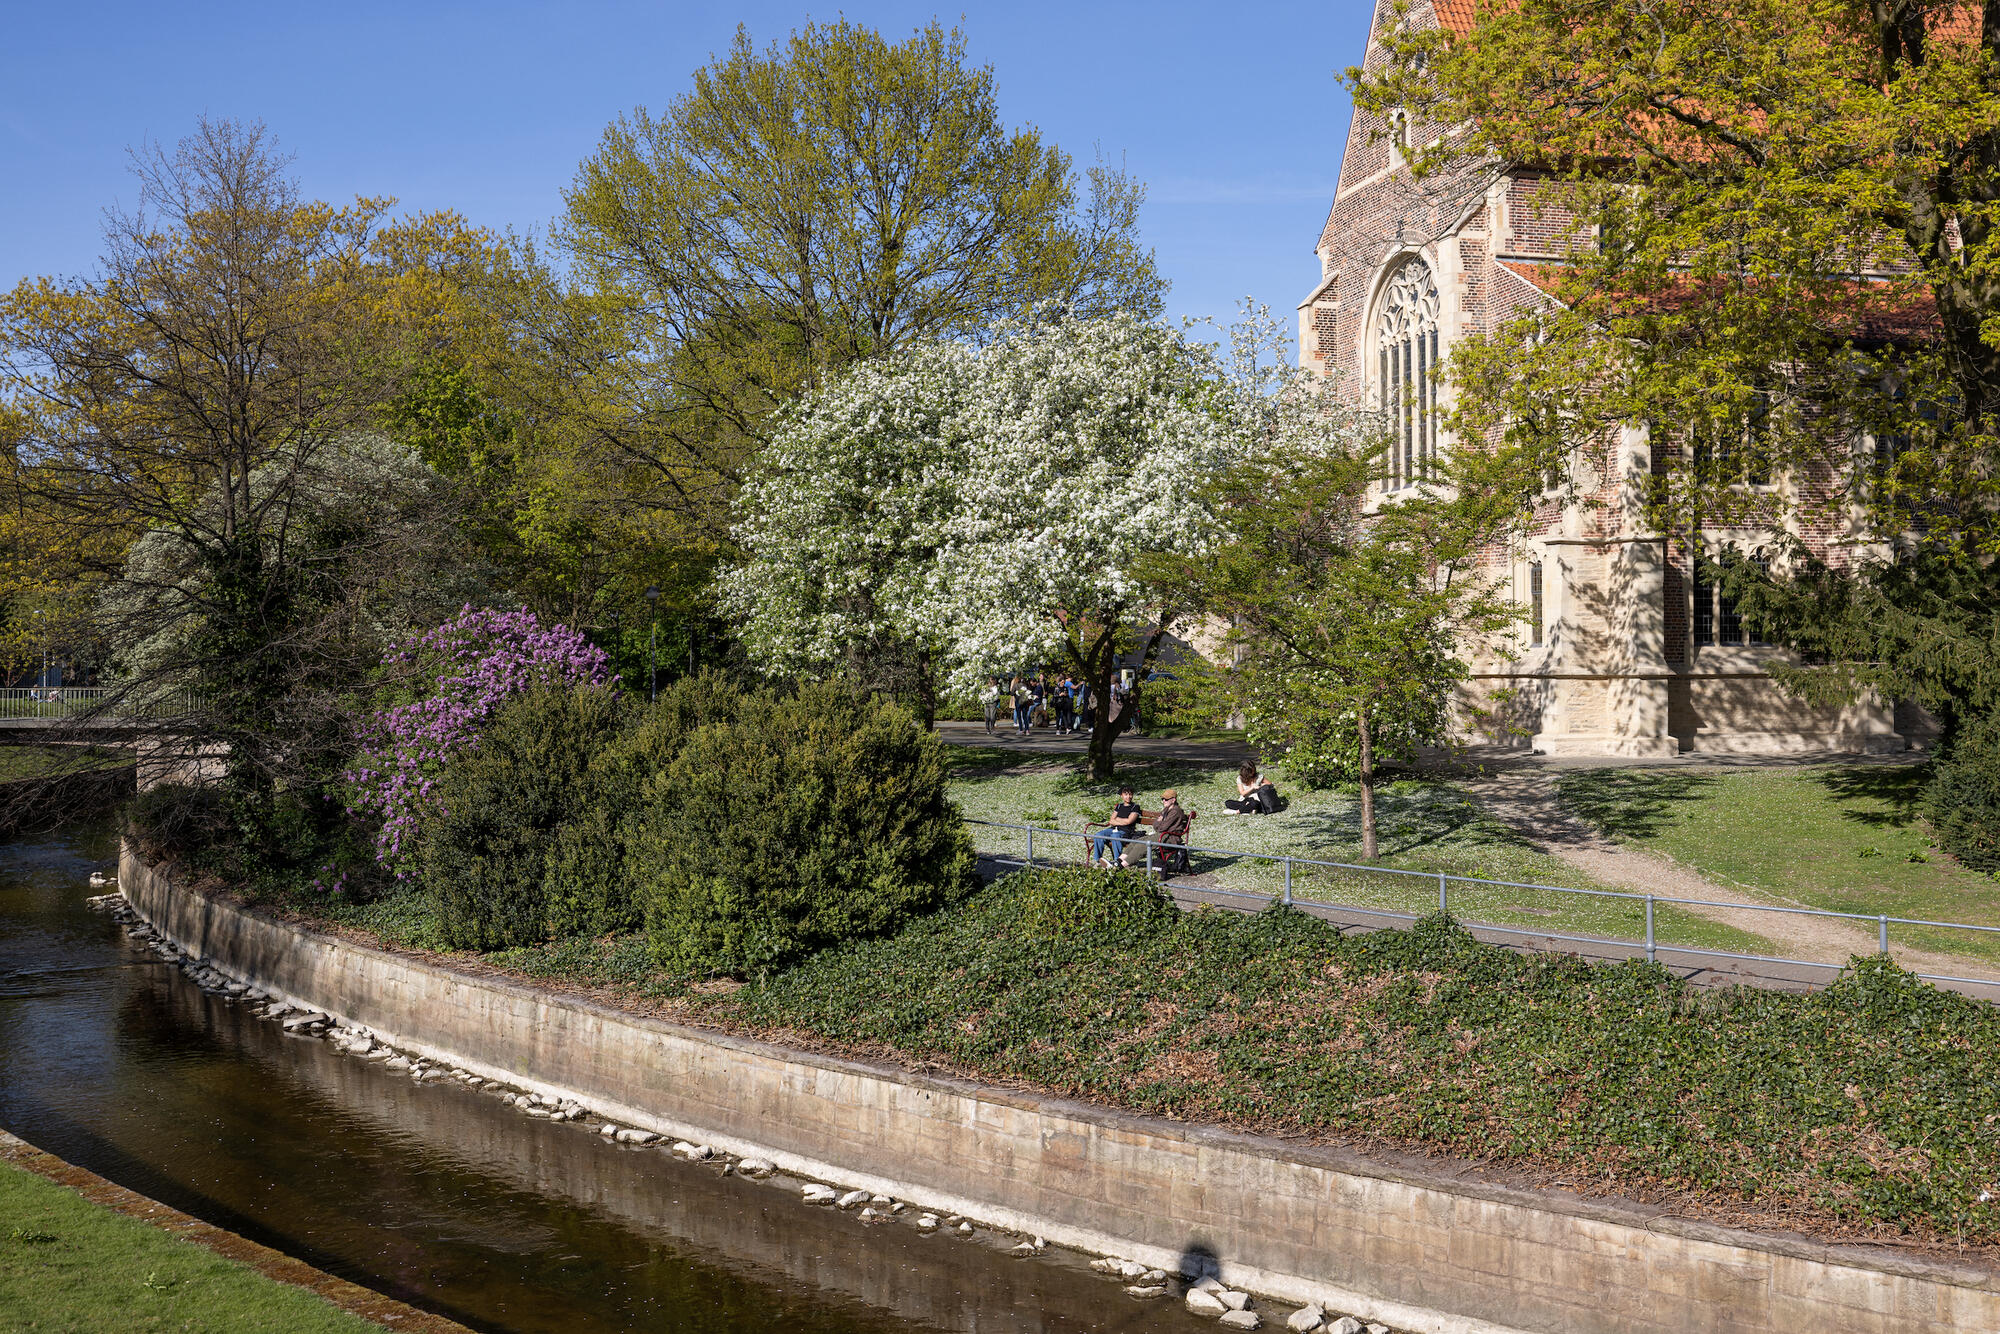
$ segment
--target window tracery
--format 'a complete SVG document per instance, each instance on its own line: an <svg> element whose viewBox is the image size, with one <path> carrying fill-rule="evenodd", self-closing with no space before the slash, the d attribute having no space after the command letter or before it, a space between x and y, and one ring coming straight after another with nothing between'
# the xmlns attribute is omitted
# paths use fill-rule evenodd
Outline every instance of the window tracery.
<svg viewBox="0 0 2000 1334"><path fill-rule="evenodd" d="M1386 287L1377 324L1379 393L1391 432L1388 487L1394 491L1435 476L1439 450L1436 372L1439 356L1439 296L1430 268L1414 256L1400 266Z"/></svg>

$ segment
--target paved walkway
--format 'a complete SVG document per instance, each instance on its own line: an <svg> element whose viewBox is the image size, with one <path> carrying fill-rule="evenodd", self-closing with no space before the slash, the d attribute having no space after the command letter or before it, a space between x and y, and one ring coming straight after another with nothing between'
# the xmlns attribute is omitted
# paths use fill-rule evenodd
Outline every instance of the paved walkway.
<svg viewBox="0 0 2000 1334"><path fill-rule="evenodd" d="M1657 853L1617 843L1571 815L1559 802L1553 765L1516 763L1459 778L1460 785L1484 807L1526 837L1538 848L1610 887L1672 898L1698 899L1729 904L1805 907L1813 906L1709 879L1694 869ZM1684 910L1770 940L1773 954L1838 967L1854 954L1871 955L1879 949L1879 935L1872 924L1845 919L1711 907L1689 907ZM1963 956L1914 948L1891 936L1891 953L1898 963L1917 972L1950 976L1991 976L1997 971L1989 963ZM1908 761L1900 757L1885 757L1880 762ZM1782 762L1759 759L1760 766ZM1858 757L1839 757L1845 763Z"/></svg>
<svg viewBox="0 0 2000 1334"><path fill-rule="evenodd" d="M1035 728L1024 737L1017 734L1010 723L988 735L982 722L940 721L935 726L940 739L952 745L988 747L1018 751L1028 763L1028 756L1047 761L1065 757L1081 758L1088 749L1089 738L1086 734L1058 735L1053 728ZM1255 756L1246 743L1235 741L1190 740L1126 732L1118 738L1113 749L1116 756L1141 756L1197 763L1234 764Z"/></svg>
<svg viewBox="0 0 2000 1334"><path fill-rule="evenodd" d="M1656 949L1655 961L1695 988L1748 986L1804 993L1827 986L1841 974L1846 958L1824 964L1766 959L1727 959L1662 946ZM1590 961L1607 963L1646 957L1643 943L1580 940L1522 929L1466 924L1466 929L1479 941L1521 953L1568 953ZM1175 877L1167 883L1171 896L1182 910L1210 907L1246 913L1262 912L1271 901L1263 896L1224 890L1202 875ZM1344 933L1407 928L1411 916L1296 898L1293 906L1338 927ZM1940 982L1935 985L1981 999L2000 1003L2000 979L1993 982ZM980 874L987 879L1020 868L1021 859L980 855ZM1899 962L1914 966L1899 950Z"/></svg>
<svg viewBox="0 0 2000 1334"><path fill-rule="evenodd" d="M1824 985L1837 977L1850 956L1875 954L1879 937L1868 923L1754 910L1754 905L1806 907L1710 880L1697 871L1654 852L1618 844L1569 814L1558 799L1554 776L1565 770L1649 767L1702 768L1792 768L1831 763L1885 765L1922 762L1922 753L1868 756L1828 753L1770 756L1692 754L1652 759L1625 757L1547 757L1494 748L1470 750L1456 762L1435 768L1540 849L1610 887L1665 897L1744 905L1741 911L1720 907L1682 909L1767 939L1774 953L1794 962L1719 959L1662 946L1656 959L1697 986L1755 985L1796 991ZM941 738L952 744L1018 749L1025 763L1083 753L1088 738L1059 736L1045 728L1020 738L1008 727L989 737L982 723L938 723ZM1596 961L1645 957L1643 944L1571 941L1519 928L1469 927L1478 938L1507 948L1573 953ZM1255 757L1246 743L1126 735L1118 741L1118 753L1224 765ZM2000 978L2000 969L1980 960L1910 947L1891 938L1892 957L1912 971L1943 976ZM1264 898L1234 894L1197 875L1175 879L1174 895L1185 907L1203 903L1246 911L1262 909ZM1301 901L1300 908L1348 929L1370 930L1405 925L1407 916ZM2000 1000L2000 981L1937 984L1989 1000Z"/></svg>

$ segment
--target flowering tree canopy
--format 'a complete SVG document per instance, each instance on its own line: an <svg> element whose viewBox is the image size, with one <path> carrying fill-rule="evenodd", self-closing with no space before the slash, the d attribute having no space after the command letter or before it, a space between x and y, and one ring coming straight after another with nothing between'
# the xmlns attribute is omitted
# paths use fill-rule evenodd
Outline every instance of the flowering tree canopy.
<svg viewBox="0 0 2000 1334"><path fill-rule="evenodd" d="M913 686L927 725L933 717L940 637L914 614L936 557L944 525L957 503L964 450L955 422L974 366L971 350L955 344L927 344L895 358L866 363L790 412L765 455L766 471L746 487L737 537L754 558L719 579L722 606L739 618L746 647L771 673L810 674L836 668L879 690Z"/></svg>
<svg viewBox="0 0 2000 1334"><path fill-rule="evenodd" d="M457 616L389 653L388 665L404 669L404 684L359 726L361 751L348 775L351 811L377 814L384 822L377 839L377 860L400 877L410 873L416 837L431 806L433 787L446 761L476 744L481 729L502 703L536 686L602 685L609 681L606 656L579 633L564 626L545 627L531 612L465 607Z"/></svg>
<svg viewBox="0 0 2000 1334"><path fill-rule="evenodd" d="M776 671L833 666L850 648L882 635L916 645L954 686L969 690L983 674L1058 660L1094 683L1098 714L1092 736L1093 769L1109 774L1112 744L1137 710L1110 719L1110 684L1129 653L1144 676L1179 610L1132 571L1146 553L1198 554L1219 532L1196 484L1237 455L1243 435L1218 388L1219 369L1205 349L1156 324L1117 314L1103 319L1063 318L1005 329L981 351L935 346L853 373L789 418L773 450L779 468L746 490L738 536L751 558L728 582L730 603L746 617L748 639Z"/></svg>

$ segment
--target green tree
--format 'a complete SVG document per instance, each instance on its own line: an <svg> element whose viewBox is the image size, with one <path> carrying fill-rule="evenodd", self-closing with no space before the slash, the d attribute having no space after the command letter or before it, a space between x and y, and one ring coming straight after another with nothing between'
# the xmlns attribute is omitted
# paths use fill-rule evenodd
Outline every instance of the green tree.
<svg viewBox="0 0 2000 1334"><path fill-rule="evenodd" d="M1244 468L1222 485L1232 532L1212 559L1180 570L1191 604L1231 626L1222 641L1228 668L1214 674L1246 719L1250 741L1313 786L1349 778L1360 787L1363 857L1376 857L1375 784L1384 765L1413 759L1421 748L1450 744L1456 728L1451 703L1470 674L1462 655L1468 643L1496 635L1515 621L1519 611L1477 577L1477 554L1489 528L1483 516L1446 501L1417 501L1362 517L1360 502L1370 472L1352 455Z"/></svg>
<svg viewBox="0 0 2000 1334"><path fill-rule="evenodd" d="M1188 668L1202 692L1245 715L1249 739L1307 784L1353 779L1360 785L1364 858L1378 855L1373 794L1379 769L1453 740L1453 702L1470 673L1462 654L1510 626L1520 613L1478 574L1480 548L1502 530L1512 510L1505 498L1475 486L1421 490L1414 499L1377 505L1388 448L1378 419L1343 402L1333 383L1294 366L1285 333L1258 307L1232 328L1230 373L1219 405L1246 443L1238 460L1202 485L1196 502L1218 517L1225 533L1211 551L1148 555L1137 564L1144 579L1173 593L1189 611L1225 628L1213 659Z"/></svg>
<svg viewBox="0 0 2000 1334"><path fill-rule="evenodd" d="M281 803L312 797L331 772L338 697L380 647L372 593L425 565L441 494L406 463L365 444L365 433L417 360L448 342L457 323L461 275L484 264L491 241L450 214L392 221L388 201L363 199L344 209L302 198L262 127L206 121L175 149L135 154L139 207L108 215L101 272L87 278L26 280L0 299L0 414L15 539L34 541L37 580L97 607L103 635L129 656L148 646L170 650L124 683L138 695L167 684L191 687L202 708L179 728L196 756L226 754L227 786L237 818L275 856L288 844L276 823ZM355 481L371 474L398 483L358 505Z"/></svg>
<svg viewBox="0 0 2000 1334"><path fill-rule="evenodd" d="M1552 300L1460 345L1449 365L1458 438L1498 443L1477 455L1481 486L1523 493L1622 424L1651 424L1657 521L1665 532L1748 526L1772 532L1777 573L1729 561L1728 586L1765 639L1801 650L1807 665L1775 672L1794 691L1821 704L1852 699L1864 688L1925 703L1944 719L1948 751L1963 727L1993 748L1992 617L1990 562L2000 553L2000 8L1945 0L1754 0L1726 5L1634 5L1613 0L1521 0L1483 6L1468 32L1390 19L1381 32L1388 59L1348 75L1363 115L1408 115L1418 178L1441 188L1507 173L1538 183L1543 228L1564 240L1560 259L1535 271ZM1848 551L1813 550L1784 533L1853 533ZM1998 752L1966 761L2000 767Z"/></svg>
<svg viewBox="0 0 2000 1334"><path fill-rule="evenodd" d="M730 501L778 406L852 363L927 339L980 337L989 324L1052 300L1086 312L1157 312L1163 285L1136 235L1142 188L1102 163L1078 178L1070 158L1031 129L1006 130L998 115L992 69L969 64L962 35L933 23L899 44L845 20L806 28L760 53L746 33L659 116L639 108L615 122L580 171L552 237L557 260L577 281L568 285L530 256L535 279L520 322L542 368L531 385L571 426L567 442L697 530L721 538Z"/></svg>
<svg viewBox="0 0 2000 1334"><path fill-rule="evenodd" d="M1507 172L1539 183L1539 216L1564 252L1537 275L1554 300L1458 346L1451 361L1458 438L1504 441L1522 487L1624 423L1655 423L1655 455L1674 466L1660 501L1678 520L1714 523L1841 519L1858 502L1885 539L1913 531L1985 554L2000 544L1993 457L2000 385L2000 21L1991 9L1936 0L1762 0L1724 6L1636 6L1611 0L1523 0L1482 7L1470 32L1390 20L1381 31L1389 59L1348 76L1363 114L1410 117L1418 177L1436 185ZM1767 475L1794 483L1774 490L1739 485ZM1878 466L1856 473L1871 437Z"/></svg>

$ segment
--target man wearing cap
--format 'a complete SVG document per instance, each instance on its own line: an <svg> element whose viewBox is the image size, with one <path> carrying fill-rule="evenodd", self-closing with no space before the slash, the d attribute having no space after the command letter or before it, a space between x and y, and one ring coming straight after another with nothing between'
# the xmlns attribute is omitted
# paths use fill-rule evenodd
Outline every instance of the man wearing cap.
<svg viewBox="0 0 2000 1334"><path fill-rule="evenodd" d="M1125 841L1131 835L1142 817L1142 809L1136 802L1134 789L1125 785L1119 791L1119 802L1114 809L1110 821L1094 835L1092 845L1092 865L1114 866L1119 863Z"/></svg>
<svg viewBox="0 0 2000 1334"><path fill-rule="evenodd" d="M1184 845L1191 821L1187 812L1179 805L1177 790L1170 788L1162 792L1162 809L1151 819L1155 845Z"/></svg>

